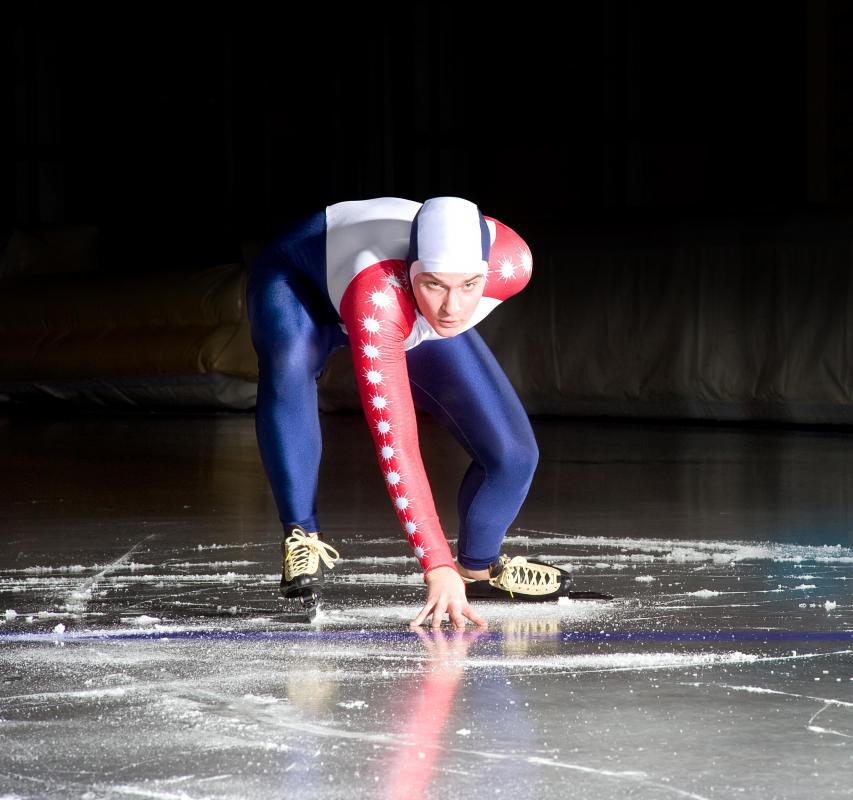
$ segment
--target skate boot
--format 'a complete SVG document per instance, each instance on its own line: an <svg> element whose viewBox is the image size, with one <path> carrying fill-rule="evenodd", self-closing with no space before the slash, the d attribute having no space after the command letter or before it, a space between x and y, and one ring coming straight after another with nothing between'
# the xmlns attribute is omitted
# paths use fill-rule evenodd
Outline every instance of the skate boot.
<svg viewBox="0 0 853 800"><path fill-rule="evenodd" d="M511 558L502 554L496 561L489 565L490 579L476 580L463 577L467 597L487 599L536 602L553 601L560 597L568 597L574 599L613 599L610 595L594 592L571 592L572 579L569 573L562 569L537 560L519 556Z"/></svg>
<svg viewBox="0 0 853 800"><path fill-rule="evenodd" d="M330 569L334 567L336 560L340 558L338 551L322 541L320 532L309 534L299 525L292 525L289 533L282 543L283 568L280 589L281 594L286 598L298 596L311 622L315 618L322 605L322 590L324 583L324 573L323 564Z"/></svg>

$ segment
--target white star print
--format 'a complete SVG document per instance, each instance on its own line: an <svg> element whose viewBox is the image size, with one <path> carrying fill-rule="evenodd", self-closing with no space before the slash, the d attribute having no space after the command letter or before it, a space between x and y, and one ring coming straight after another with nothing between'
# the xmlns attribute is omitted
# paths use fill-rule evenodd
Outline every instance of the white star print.
<svg viewBox="0 0 853 800"><path fill-rule="evenodd" d="M531 255L529 251L525 249L520 249L520 259L522 268L525 274L529 274L532 270L532 259Z"/></svg>
<svg viewBox="0 0 853 800"><path fill-rule="evenodd" d="M381 371L372 369L366 369L365 374L366 380L373 385L377 385L383 383L383 376Z"/></svg>
<svg viewBox="0 0 853 800"><path fill-rule="evenodd" d="M392 486L396 485L400 482L401 478L400 474L395 471L390 471L385 475L387 483Z"/></svg>
<svg viewBox="0 0 853 800"><path fill-rule="evenodd" d="M370 397L371 403L374 409L381 410L386 408L388 404L387 400L384 396L376 394Z"/></svg>
<svg viewBox="0 0 853 800"><path fill-rule="evenodd" d="M362 352L365 357L371 360L378 359L380 358L380 352L379 348L375 345L368 342L364 342L361 347Z"/></svg>
<svg viewBox="0 0 853 800"><path fill-rule="evenodd" d="M510 258L506 257L502 257L499 261L499 268L500 276L503 280L508 281L515 277L515 266Z"/></svg>
<svg viewBox="0 0 853 800"><path fill-rule="evenodd" d="M411 521L407 521L404 526L406 531L409 536L413 536L415 532L417 532L417 524Z"/></svg>
<svg viewBox="0 0 853 800"><path fill-rule="evenodd" d="M400 510L404 510L409 507L410 501L406 496L402 495L403 496L397 496L394 501L396 508Z"/></svg>
<svg viewBox="0 0 853 800"><path fill-rule="evenodd" d="M386 445L381 448L381 456L383 460L389 460L394 457L395 453L394 446Z"/></svg>
<svg viewBox="0 0 853 800"><path fill-rule="evenodd" d="M377 431L380 435L387 435L391 430L391 424L387 420L379 418L375 423Z"/></svg>
<svg viewBox="0 0 853 800"><path fill-rule="evenodd" d="M398 290L402 290L404 288L402 283L400 279L397 275L392 274L388 274L385 278L386 283L390 286Z"/></svg>
<svg viewBox="0 0 853 800"><path fill-rule="evenodd" d="M371 303L377 308L386 309L391 305L392 299L386 294L384 290L375 290L368 293Z"/></svg>
<svg viewBox="0 0 853 800"><path fill-rule="evenodd" d="M425 554L425 551L423 547L419 546L418 546L414 548L414 552L416 556L419 560L422 559Z"/></svg>
<svg viewBox="0 0 853 800"><path fill-rule="evenodd" d="M364 330L370 333L378 333L381 328L381 322L372 316L364 316L362 319L362 325Z"/></svg>

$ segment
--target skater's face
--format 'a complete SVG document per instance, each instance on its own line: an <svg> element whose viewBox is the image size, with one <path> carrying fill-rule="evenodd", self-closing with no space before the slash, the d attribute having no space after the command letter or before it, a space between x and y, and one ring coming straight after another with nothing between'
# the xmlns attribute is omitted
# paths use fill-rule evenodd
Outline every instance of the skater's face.
<svg viewBox="0 0 853 800"><path fill-rule="evenodd" d="M473 273L466 275L448 272L423 272L416 275L413 280L414 294L420 311L435 331L444 337L451 337L460 333L471 317L483 293L485 284L484 275L480 273Z"/></svg>

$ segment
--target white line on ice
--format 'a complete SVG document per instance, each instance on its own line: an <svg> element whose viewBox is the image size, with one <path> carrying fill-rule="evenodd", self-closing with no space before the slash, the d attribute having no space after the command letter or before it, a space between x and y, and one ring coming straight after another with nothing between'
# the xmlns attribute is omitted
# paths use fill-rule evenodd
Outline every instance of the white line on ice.
<svg viewBox="0 0 853 800"><path fill-rule="evenodd" d="M115 687L103 689L70 691L48 692L14 695L3 697L0 702L17 701L21 700L26 701L51 701L61 699L82 699L86 700L104 697L124 697L127 693L128 689L121 687Z"/></svg>
<svg viewBox="0 0 853 800"><path fill-rule="evenodd" d="M739 686L724 684L707 684L718 686L735 691L742 691L756 693L781 695L803 699L813 700L827 704L829 706L833 705L853 708L853 702L849 702L831 698L826 698L776 690L752 686ZM840 651L844 653L848 653L851 651ZM796 657L798 658L805 657L805 655Z"/></svg>
<svg viewBox="0 0 853 800"><path fill-rule="evenodd" d="M213 800L212 796L204 796L202 797L190 795L182 791L177 793L171 792L163 792L130 785L121 785L119 786L111 786L110 791L118 794L148 798L152 798L152 800Z"/></svg>
<svg viewBox="0 0 853 800"><path fill-rule="evenodd" d="M577 771L623 781L629 781L656 788L682 797L691 798L691 800L710 800L707 797L673 787L649 779L646 773L635 771L614 771L558 761L537 756L521 757L524 762L537 765ZM457 748L447 748L451 752L455 752L469 754L491 759L503 759L516 760L518 756Z"/></svg>
<svg viewBox="0 0 853 800"><path fill-rule="evenodd" d="M757 686L736 685L712 683L692 683L687 685L698 686L703 685L719 687L734 691L738 691L759 694L777 695L820 702L824 704L819 710L814 713L805 725L806 729L814 733L835 735L844 738L853 738L851 735L834 730L813 725L814 720L828 708L835 707L853 708L853 702L844 701L833 698L826 698L776 690Z"/></svg>
<svg viewBox="0 0 853 800"><path fill-rule="evenodd" d="M823 707L813 714L806 725L806 729L812 732L819 733L824 733L839 736L843 738L853 738L853 736L837 731L813 725L814 720L823 712L834 705L839 705L838 701L831 700L827 702Z"/></svg>
<svg viewBox="0 0 853 800"><path fill-rule="evenodd" d="M641 772L617 772L598 769L546 759L541 757L528 757L525 759L528 763L593 773L607 777L613 777L621 779L634 780L644 785L651 786L677 795L695 800L709 800L707 797L650 780Z"/></svg>
<svg viewBox="0 0 853 800"><path fill-rule="evenodd" d="M103 568L99 573L84 580L67 598L65 602L66 609L73 612L81 613L85 611L88 603L91 599L91 593L98 580L124 564L131 555L147 541L154 538L157 534L149 534L134 545L124 554L114 561Z"/></svg>

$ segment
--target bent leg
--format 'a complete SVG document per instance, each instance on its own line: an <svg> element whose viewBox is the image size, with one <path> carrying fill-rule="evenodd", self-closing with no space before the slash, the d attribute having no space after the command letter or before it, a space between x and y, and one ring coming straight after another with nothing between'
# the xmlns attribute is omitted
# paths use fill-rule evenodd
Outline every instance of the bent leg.
<svg viewBox="0 0 853 800"><path fill-rule="evenodd" d="M316 292L302 275L287 269L268 251L254 263L247 286L246 299L252 339L258 358L259 376L255 424L261 459L272 490L283 528L297 523L309 531L318 531L316 497L322 446L316 384L331 350L347 341L339 327L323 319L323 307L316 302Z"/></svg>
<svg viewBox="0 0 853 800"><path fill-rule="evenodd" d="M484 569L499 556L504 536L526 497L538 462L538 447L528 417L512 385L481 336L472 329L455 337L424 342L407 352L407 363L413 397L420 406L442 422L471 456L473 460L463 479L458 495L459 529L457 560L467 569Z"/></svg>

